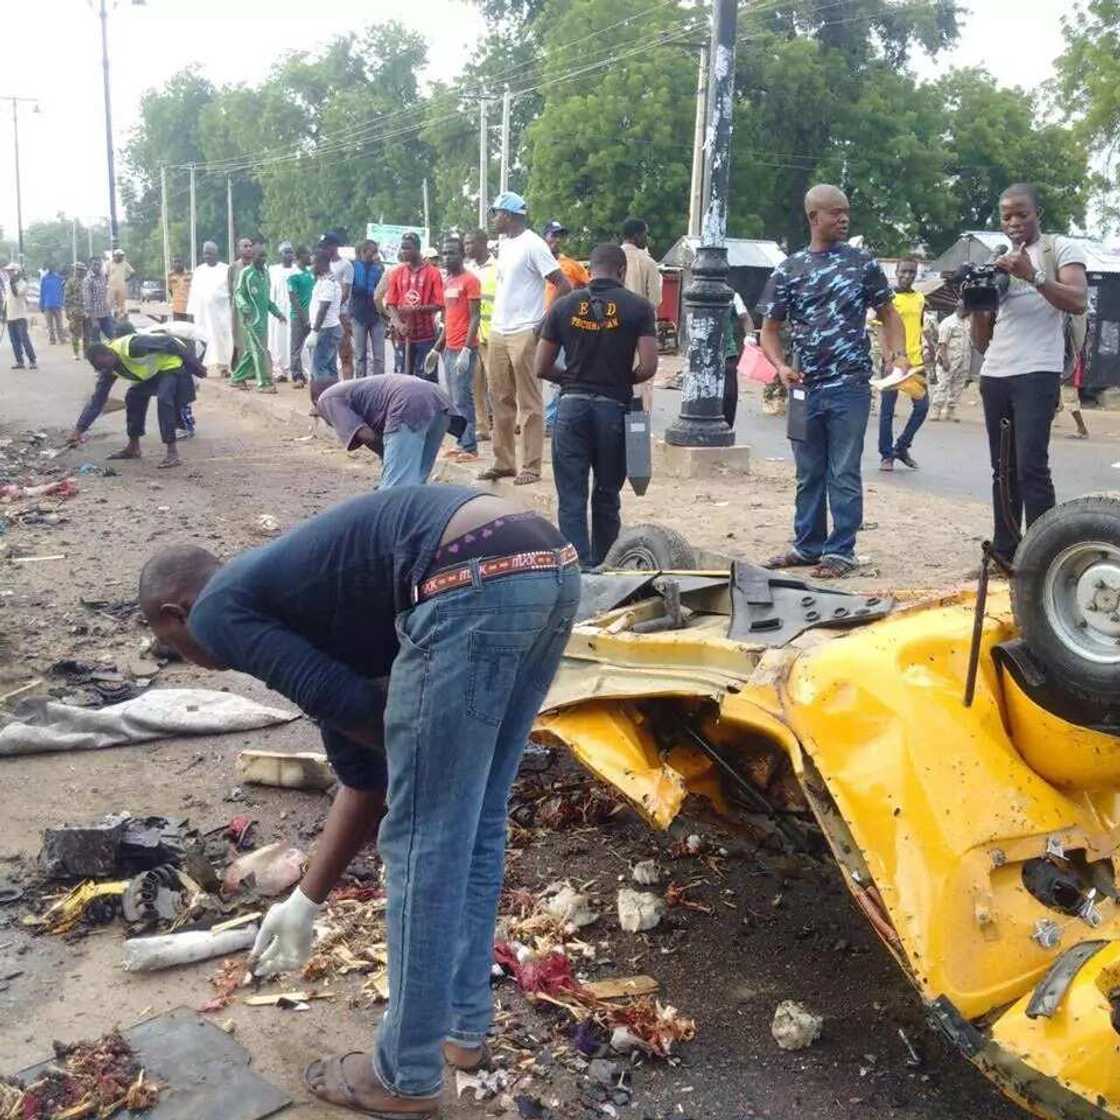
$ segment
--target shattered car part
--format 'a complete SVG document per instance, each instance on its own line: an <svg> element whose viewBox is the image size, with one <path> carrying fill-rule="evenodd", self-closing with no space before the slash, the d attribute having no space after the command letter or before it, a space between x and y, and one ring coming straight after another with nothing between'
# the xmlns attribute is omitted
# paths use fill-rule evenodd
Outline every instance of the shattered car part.
<svg viewBox="0 0 1120 1120"><path fill-rule="evenodd" d="M168 863L181 863L192 835L188 833L186 820L157 817L135 818L127 813L104 817L89 825L65 825L44 830L39 862L45 873L52 878L100 878L143 871Z"/></svg>
<svg viewBox="0 0 1120 1120"><path fill-rule="evenodd" d="M745 561L738 560L733 564L731 582L731 623L728 635L731 639L751 640L767 646L783 646L801 633L815 627L849 627L885 617L893 607L893 599L880 596L864 596L828 589L774 573Z"/></svg>
<svg viewBox="0 0 1120 1120"><path fill-rule="evenodd" d="M121 898L122 915L129 925L153 926L162 921L171 921L179 914L183 903L181 884L173 867L165 866L138 874L130 881Z"/></svg>
<svg viewBox="0 0 1120 1120"><path fill-rule="evenodd" d="M1108 945L1108 941L1086 941L1073 946L1057 959L1034 990L1026 1010L1027 1017L1032 1019L1040 1017L1050 1018L1055 1014L1065 993L1084 964L1096 954Z"/></svg>

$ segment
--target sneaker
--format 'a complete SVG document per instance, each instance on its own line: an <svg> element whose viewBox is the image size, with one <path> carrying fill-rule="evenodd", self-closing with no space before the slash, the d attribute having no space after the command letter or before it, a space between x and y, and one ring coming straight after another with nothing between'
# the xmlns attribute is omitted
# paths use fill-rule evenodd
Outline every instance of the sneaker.
<svg viewBox="0 0 1120 1120"><path fill-rule="evenodd" d="M900 461L909 468L915 470L920 469L917 463L912 457L908 451L896 451L894 457Z"/></svg>
<svg viewBox="0 0 1120 1120"><path fill-rule="evenodd" d="M38 370L37 362L31 362L28 368L31 370Z"/></svg>
<svg viewBox="0 0 1120 1120"><path fill-rule="evenodd" d="M13 370L22 369L26 368L24 364L22 362L13 364L10 368Z"/></svg>
<svg viewBox="0 0 1120 1120"><path fill-rule="evenodd" d="M893 463L893 459L889 458L881 458L880 469L882 471L893 471L894 468Z"/></svg>

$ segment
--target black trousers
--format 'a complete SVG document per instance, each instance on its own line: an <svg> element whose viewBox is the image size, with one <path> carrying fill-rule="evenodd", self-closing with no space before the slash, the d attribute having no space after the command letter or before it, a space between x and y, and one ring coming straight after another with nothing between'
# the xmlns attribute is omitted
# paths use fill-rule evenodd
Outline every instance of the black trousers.
<svg viewBox="0 0 1120 1120"><path fill-rule="evenodd" d="M558 501L558 522L560 531L577 549L583 568L599 565L617 538L621 527L621 508L620 493L626 479L625 419L628 408L618 401L597 395L564 394L559 399L552 441L552 462ZM589 480L593 474L594 484L590 494L590 534L588 528Z"/></svg>
<svg viewBox="0 0 1120 1120"><path fill-rule="evenodd" d="M157 414L161 441L166 444L174 443L176 439L177 420L181 409L192 402L196 396L191 373L184 370L166 370L142 382L132 385L125 394L126 418L126 429L129 439L138 439L144 435L147 412L151 398L155 396L157 400Z"/></svg>
<svg viewBox="0 0 1120 1120"><path fill-rule="evenodd" d="M738 378L738 356L727 356L725 360L725 367L723 393L723 417L728 425L734 432L739 393Z"/></svg>
<svg viewBox="0 0 1120 1120"><path fill-rule="evenodd" d="M1007 561L1013 558L1015 543L1012 527L1008 525L1001 498L1000 459L1001 420L1011 420L1012 432L1008 469L1010 516L1015 530L1021 530L1024 517L1026 527L1055 505L1056 499L1048 458L1051 425L1057 410L1060 394L1060 377L1057 373L1032 372L1006 377L981 377L981 391L993 473L994 550Z"/></svg>

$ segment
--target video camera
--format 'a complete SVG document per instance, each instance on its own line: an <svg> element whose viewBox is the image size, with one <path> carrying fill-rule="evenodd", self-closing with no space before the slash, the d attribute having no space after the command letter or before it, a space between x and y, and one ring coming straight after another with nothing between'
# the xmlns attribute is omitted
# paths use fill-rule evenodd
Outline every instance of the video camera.
<svg viewBox="0 0 1120 1120"><path fill-rule="evenodd" d="M954 281L958 285L962 302L967 312L997 312L1001 297L1008 289L1010 278L1006 272L996 267L994 263L976 264L969 262L960 267L954 277ZM996 257L1002 256L1007 251L1006 247L1001 247L996 250Z"/></svg>

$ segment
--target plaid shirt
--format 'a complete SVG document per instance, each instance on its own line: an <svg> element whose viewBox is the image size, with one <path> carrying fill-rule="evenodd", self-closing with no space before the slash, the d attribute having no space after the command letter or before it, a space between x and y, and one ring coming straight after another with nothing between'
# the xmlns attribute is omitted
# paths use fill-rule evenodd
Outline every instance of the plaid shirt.
<svg viewBox="0 0 1120 1120"><path fill-rule="evenodd" d="M103 318L110 315L107 291L108 284L104 275L96 275L89 273L83 281L82 296L85 315L95 319Z"/></svg>

